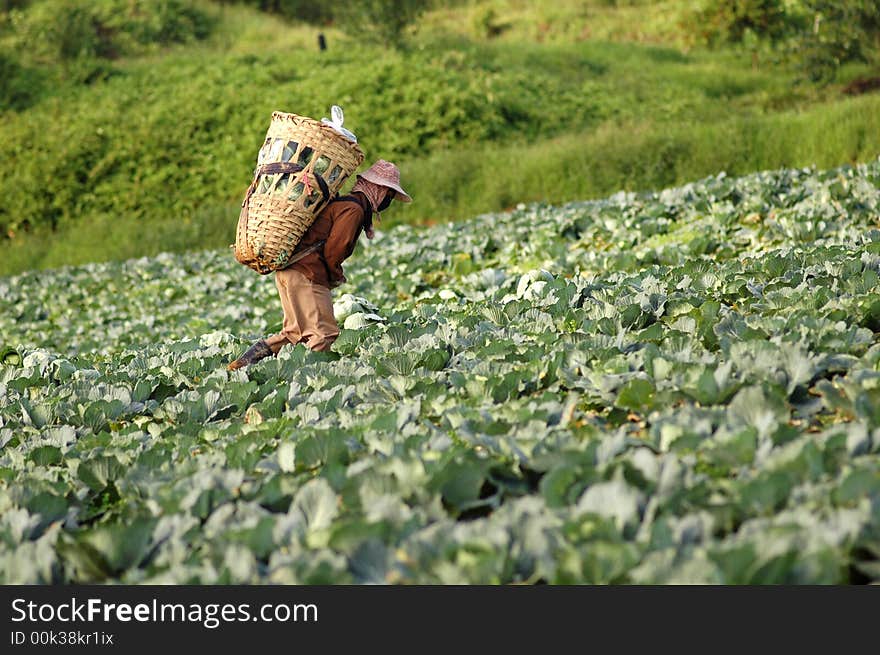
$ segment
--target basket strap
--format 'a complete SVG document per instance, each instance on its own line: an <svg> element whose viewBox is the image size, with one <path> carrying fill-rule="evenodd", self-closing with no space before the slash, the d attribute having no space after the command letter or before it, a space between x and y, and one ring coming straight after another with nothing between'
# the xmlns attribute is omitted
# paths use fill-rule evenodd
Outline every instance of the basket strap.
<svg viewBox="0 0 880 655"><path fill-rule="evenodd" d="M323 197L324 203L329 202L331 196L329 188L326 182L320 174L312 172L312 173L317 181Z"/></svg>
<svg viewBox="0 0 880 655"><path fill-rule="evenodd" d="M258 169L255 179L260 175L268 175L281 173L284 174L290 174L302 171L304 167L298 164L289 162L274 162L265 164ZM325 202L330 201L330 193L329 188L326 182L320 174L311 171L317 182ZM305 187L309 187L309 183L308 178L304 178Z"/></svg>
<svg viewBox="0 0 880 655"><path fill-rule="evenodd" d="M362 226L365 230L368 227L372 226L372 220L373 210L366 198L362 192L358 192L342 196L337 196L330 202L343 201L348 201L353 202L359 205L363 212L363 217Z"/></svg>
<svg viewBox="0 0 880 655"><path fill-rule="evenodd" d="M248 203L256 188L258 180L260 175L275 174L281 173L290 174L302 171L304 167L298 164L287 162L273 162L264 165L259 168L246 192L245 197L241 205L244 209ZM323 197L324 202L328 202L331 198L329 188L326 182L320 174L312 172L317 182ZM308 186L308 178L304 180L305 185Z"/></svg>
<svg viewBox="0 0 880 655"><path fill-rule="evenodd" d="M300 251L296 252L292 258L288 260L285 268L302 259L307 255L317 251L323 247L327 240L321 240L307 247Z"/></svg>

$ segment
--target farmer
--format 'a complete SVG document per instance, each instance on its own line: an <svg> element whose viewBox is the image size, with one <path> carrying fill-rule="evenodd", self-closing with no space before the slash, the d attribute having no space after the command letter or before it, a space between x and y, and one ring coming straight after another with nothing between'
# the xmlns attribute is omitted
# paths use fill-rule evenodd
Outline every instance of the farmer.
<svg viewBox="0 0 880 655"><path fill-rule="evenodd" d="M298 250L304 250L324 242L323 246L306 255L287 268L275 272L275 280L283 310L283 324L281 332L258 341L237 359L228 365L227 370L236 370L278 353L285 344L305 343L311 350L327 351L340 333L334 315L330 290L347 281L340 264L352 254L362 230L370 240L374 237L372 218L374 211L380 219L380 212L386 209L395 198L408 204L413 199L400 187L400 170L392 163L379 159L363 174L358 175L350 195L334 198L319 214L301 240Z"/></svg>

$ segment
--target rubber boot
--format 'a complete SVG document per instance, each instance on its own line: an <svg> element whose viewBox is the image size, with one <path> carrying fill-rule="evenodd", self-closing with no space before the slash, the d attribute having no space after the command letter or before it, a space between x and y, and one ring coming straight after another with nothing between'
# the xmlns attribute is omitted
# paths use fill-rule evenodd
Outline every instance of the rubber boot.
<svg viewBox="0 0 880 655"><path fill-rule="evenodd" d="M255 343L244 353L237 359L227 366L227 370L232 371L242 368L275 354L271 348L265 340L260 340Z"/></svg>

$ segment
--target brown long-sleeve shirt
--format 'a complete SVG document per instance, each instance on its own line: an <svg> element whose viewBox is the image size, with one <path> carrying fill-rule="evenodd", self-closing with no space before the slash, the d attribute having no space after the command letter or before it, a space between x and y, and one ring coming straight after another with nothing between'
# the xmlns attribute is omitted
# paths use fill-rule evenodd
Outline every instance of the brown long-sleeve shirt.
<svg viewBox="0 0 880 655"><path fill-rule="evenodd" d="M365 225L372 217L368 200L360 192L331 202L321 211L315 221L302 237L298 248L303 249L324 239L324 247L305 256L290 266L304 274L311 282L332 288L336 287L347 281L341 265L353 252L357 241Z"/></svg>

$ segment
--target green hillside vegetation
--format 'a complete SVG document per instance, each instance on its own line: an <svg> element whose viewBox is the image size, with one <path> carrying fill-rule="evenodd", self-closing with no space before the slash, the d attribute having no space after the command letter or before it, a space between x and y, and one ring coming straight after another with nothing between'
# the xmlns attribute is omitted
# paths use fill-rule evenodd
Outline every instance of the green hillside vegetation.
<svg viewBox="0 0 880 655"><path fill-rule="evenodd" d="M346 123L358 136L369 162L381 156L398 162L416 203L389 213L383 227L400 221L429 223L455 220L536 200L561 201L598 197L615 191L659 188L716 172L740 173L783 166L829 166L868 160L880 153L880 98L876 93L851 99L840 92L849 81L870 74L870 63L846 63L833 82L810 82L763 50L758 60L746 46L726 44L710 49L690 40L683 2L560 2L548 8L520 1L458 3L426 12L408 32L405 46L395 51L328 26L293 22L236 4L166 2L156 4L110 0L84 4L65 0L37 0L1 14L0 68L4 73L0 138L0 275L35 268L228 245L233 239L238 203L250 179L256 153L274 109L321 117L337 102L346 110ZM317 33L325 33L330 49L318 52Z"/></svg>

